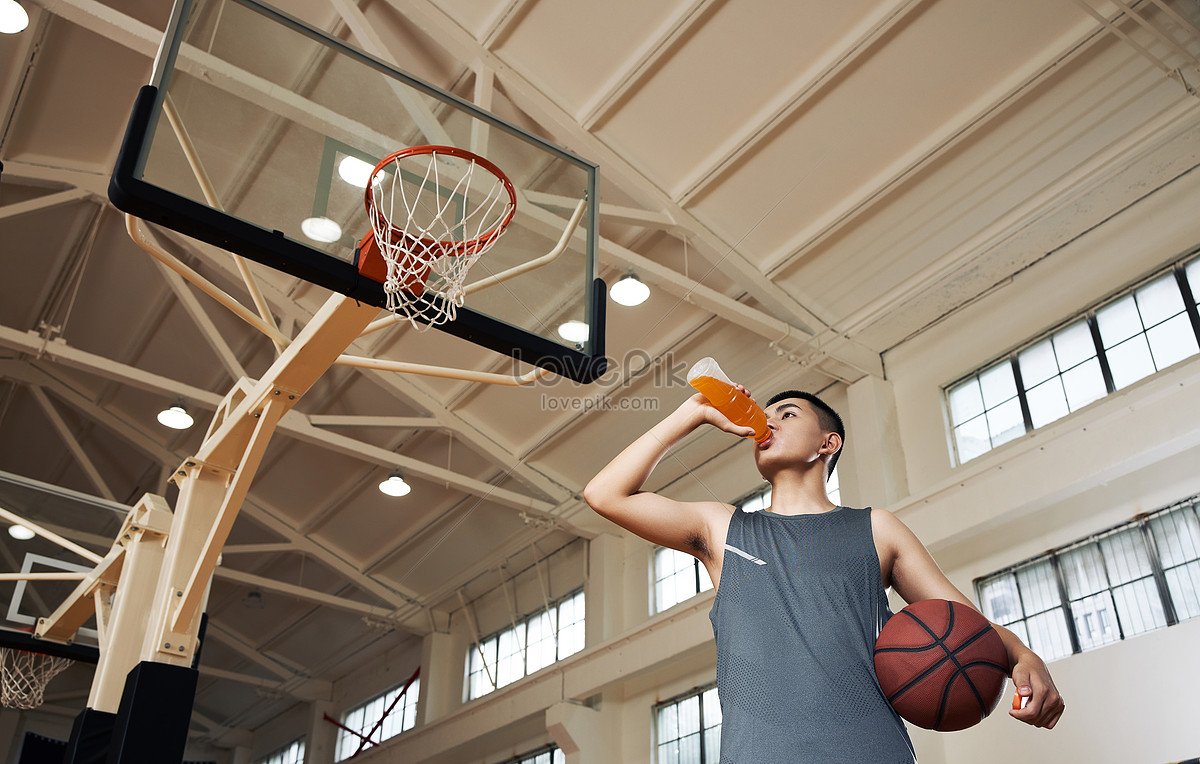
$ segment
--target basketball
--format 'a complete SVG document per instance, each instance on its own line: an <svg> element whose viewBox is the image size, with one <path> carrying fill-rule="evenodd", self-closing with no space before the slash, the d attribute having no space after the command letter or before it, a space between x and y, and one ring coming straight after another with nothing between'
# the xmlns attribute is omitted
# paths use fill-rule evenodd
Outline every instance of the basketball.
<svg viewBox="0 0 1200 764"><path fill-rule="evenodd" d="M880 686L885 696L902 718L919 727L945 732L965 729L978 723L995 709L1004 691L1008 674L1007 652L997 632L980 613L962 604L939 599L931 599L913 603L894 615L881 630L874 649L874 664Z"/></svg>

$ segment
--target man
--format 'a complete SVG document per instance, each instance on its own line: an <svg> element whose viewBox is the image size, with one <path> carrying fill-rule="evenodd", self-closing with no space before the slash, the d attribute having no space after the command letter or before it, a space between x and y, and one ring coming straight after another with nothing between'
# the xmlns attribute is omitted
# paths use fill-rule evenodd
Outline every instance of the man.
<svg viewBox="0 0 1200 764"><path fill-rule="evenodd" d="M753 446L757 469L772 486L772 505L762 512L744 513L721 501L682 502L640 490L656 464L674 444L705 423L740 436L753 435L751 428L734 425L697 393L607 464L589 483L583 495L596 512L649 541L692 554L705 565L718 592L710 615L718 647L717 683L723 711L721 758L723 763L783 764L787 762L913 762L914 756L905 727L879 690L872 666L873 644L889 612L885 589L891 585L906 602L937 598L975 605L948 580L916 536L888 511L834 507L824 488L846 437L840 417L815 395L791 390L773 397L766 408L769 436ZM996 626L1009 656L1012 677L1026 705L1009 713L1016 719L1038 727L1053 728L1065 707L1043 662L1009 630Z"/></svg>

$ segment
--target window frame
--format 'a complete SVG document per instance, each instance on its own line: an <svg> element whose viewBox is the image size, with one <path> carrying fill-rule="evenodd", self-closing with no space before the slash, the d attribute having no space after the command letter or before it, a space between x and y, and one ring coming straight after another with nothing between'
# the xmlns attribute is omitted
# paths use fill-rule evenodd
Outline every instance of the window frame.
<svg viewBox="0 0 1200 764"><path fill-rule="evenodd" d="M1106 308L1134 295L1138 290L1167 275L1172 275L1198 347L1200 347L1200 313L1196 299L1200 284L1193 286L1188 280L1189 268L1199 274L1200 249L1194 249L1165 268L1160 269L1062 321L1046 331L943 386L941 391L952 457L956 466L960 466L1011 442L1020 440L1036 430L1051 425L1112 395L1179 363L1200 356L1200 351L1158 369L1156 360L1151 361L1157 370L1124 385L1117 386L1108 354L1122 342L1105 349L1098 316ZM1029 395L1031 391L1086 364L1090 357L1027 388L1022 375L1020 356L1026 351L1056 336L1079 321L1084 321L1091 338L1105 390L1103 394L1073 409L1068 399L1066 412L1040 425L1035 425ZM958 431L960 427L983 418L984 426L988 425L987 414L1012 401L1008 398L990 408L982 401L983 408L976 414L962 421L955 421L950 392L973 380L977 383L986 373L1007 364L1011 372L1020 409L1024 432L996 444L996 436L988 428L988 446L978 453L964 458ZM1164 324L1165 320L1148 328L1143 325L1141 332L1129 338L1146 337L1149 331Z"/></svg>
<svg viewBox="0 0 1200 764"><path fill-rule="evenodd" d="M586 600L585 587L581 587L552 602L555 658L529 672L529 629L533 622L544 618L549 611L544 606L522 617L515 623L472 641L468 646L464 669L463 699L466 703L486 696L567 658L586 648ZM517 641L521 657L522 674L508 681L500 682L500 642L507 634ZM578 628L583 637L577 648L567 653L562 653L564 627L560 617L563 605L577 598L581 598L579 607L584 617L572 621L566 628ZM483 687L490 684L491 688L477 695L473 694L476 682L472 680L477 674L481 676ZM480 656L484 649L492 651L488 643L495 643L494 652L487 656ZM482 658L483 664L480 671L474 671L475 661ZM514 629L518 627L523 631L518 639Z"/></svg>
<svg viewBox="0 0 1200 764"><path fill-rule="evenodd" d="M1200 549L1196 549L1196 557L1167 567L1154 526L1159 519L1176 514L1193 518L1193 527L1200 529L1200 493L1134 518L989 574L973 579L976 600L989 619L1009 628L1018 625L1016 631L1029 634L1029 620L1055 610L1062 610L1070 649L1068 653L1052 657L1041 656L1048 661L1097 649L1137 636L1200 617L1200 612L1181 619L1166 575L1168 571L1200 562ZM1161 608L1163 624L1129 632L1129 626L1115 592L1147 579L1154 581L1152 589L1158 596L1158 602L1144 602L1152 608L1157 605ZM1116 624L1117 638L1085 646L1076 624L1077 609L1072 606L1103 594L1107 595ZM1130 532L1142 543L1150 572L1115 584L1111 581L1113 568L1106 557L1104 542ZM1096 573L1103 578L1103 586L1094 592L1072 595L1063 565L1066 556L1091 546L1095 547L1100 563ZM1028 612L1019 576L1020 572L1048 564L1052 570L1054 586L1058 598L1052 605L1033 612ZM985 596L988 584L1012 576L1020 612L1018 618L1002 619L991 611L990 598Z"/></svg>
<svg viewBox="0 0 1200 764"><path fill-rule="evenodd" d="M679 705L693 698L697 698L698 708L698 722L699 756L696 764L707 764L711 761L720 761L720 733L723 723L723 718L715 724L705 727L705 695L711 692L719 714L720 704L717 694L717 686L715 682L697 687L657 703L652 708L652 753L654 764L660 764L660 750L663 745L672 741L664 741L660 739L660 714L668 708ZM718 749L715 753L705 750L708 730L716 730L716 744ZM676 737L675 742L685 738Z"/></svg>
<svg viewBox="0 0 1200 764"><path fill-rule="evenodd" d="M334 749L334 762L346 761L354 757L354 753L341 757L344 742L349 738L356 749L363 743L362 738L348 731L353 726L348 722L352 715L363 711L376 702L383 701L385 710L389 704L386 699L394 693L403 692L404 698L389 712L388 716L399 719L399 730L393 734L379 739L378 743L362 750L363 752L379 745L416 727L420 687L420 673L419 669L410 679L369 698L340 714ZM366 719L364 715L364 728L358 733L367 736L378 720L369 726L365 725ZM412 723L405 726L410 706L412 710Z"/></svg>

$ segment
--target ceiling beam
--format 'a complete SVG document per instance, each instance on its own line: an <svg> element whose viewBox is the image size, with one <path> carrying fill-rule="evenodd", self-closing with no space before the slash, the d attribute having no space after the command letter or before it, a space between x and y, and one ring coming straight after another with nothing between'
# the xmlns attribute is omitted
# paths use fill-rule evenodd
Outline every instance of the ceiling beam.
<svg viewBox="0 0 1200 764"><path fill-rule="evenodd" d="M992 88L985 92L917 144L841 200L838 205L800 230L769 259L763 272L772 276L785 269L823 242L851 224L961 142L1002 114L1022 96L1104 36L1104 28L1085 18Z"/></svg>
<svg viewBox="0 0 1200 764"><path fill-rule="evenodd" d="M94 198L90 192L85 189L77 188L71 188L20 202L13 203L0 207L0 221L39 211L50 209L84 199Z"/></svg>
<svg viewBox="0 0 1200 764"><path fill-rule="evenodd" d="M576 116L576 120L582 128L589 131L608 118L617 104L636 86L640 84L661 60L675 51L680 40L685 36L715 7L722 4L725 0L688 0L643 41L639 49L627 58L627 64L611 77L588 104L584 106Z"/></svg>
<svg viewBox="0 0 1200 764"><path fill-rule="evenodd" d="M99 493L105 498L111 501L116 501L115 496L95 465L64 420L47 396L44 390L36 386L29 386L29 390L50 422L89 480Z"/></svg>
<svg viewBox="0 0 1200 764"><path fill-rule="evenodd" d="M747 115L747 124L708 157L695 163L697 169L669 193L680 204L685 205L705 192L717 180L784 122L803 108L827 87L837 76L868 56L882 37L911 14L925 0L893 0L876 7L842 37L830 46L830 50L794 79L791 86L756 114Z"/></svg>

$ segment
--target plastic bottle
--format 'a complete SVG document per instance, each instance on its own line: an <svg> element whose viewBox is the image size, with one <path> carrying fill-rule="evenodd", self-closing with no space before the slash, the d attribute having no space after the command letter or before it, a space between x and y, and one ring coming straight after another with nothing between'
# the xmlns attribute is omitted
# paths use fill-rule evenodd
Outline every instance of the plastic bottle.
<svg viewBox="0 0 1200 764"><path fill-rule="evenodd" d="M765 414L761 408L745 394L735 388L732 382L712 357L705 357L695 363L688 373L687 378L688 383L703 395L711 405L722 413L735 425L753 427L756 443L764 440L770 435Z"/></svg>

